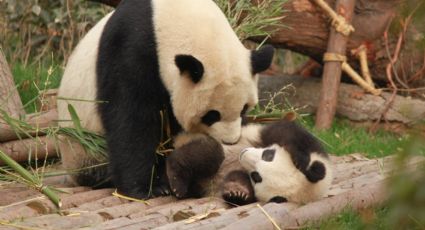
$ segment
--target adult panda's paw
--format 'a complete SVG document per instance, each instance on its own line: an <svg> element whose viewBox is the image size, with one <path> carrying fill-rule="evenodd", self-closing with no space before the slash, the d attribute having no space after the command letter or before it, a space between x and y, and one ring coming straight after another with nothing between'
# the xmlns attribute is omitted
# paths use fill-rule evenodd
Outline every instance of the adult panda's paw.
<svg viewBox="0 0 425 230"><path fill-rule="evenodd" d="M237 171L233 171L228 174L225 178L222 187L222 195L223 199L230 203L238 205L243 205L255 202L256 200L254 191L248 175L246 172L239 170Z"/></svg>

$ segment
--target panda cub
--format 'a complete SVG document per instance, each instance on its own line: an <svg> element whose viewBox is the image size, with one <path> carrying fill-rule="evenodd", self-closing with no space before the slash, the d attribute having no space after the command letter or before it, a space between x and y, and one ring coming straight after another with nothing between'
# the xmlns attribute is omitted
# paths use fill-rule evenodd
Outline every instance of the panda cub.
<svg viewBox="0 0 425 230"><path fill-rule="evenodd" d="M243 127L241 139L234 145L220 145L213 139L204 135L183 134L177 141L176 149L167 160L167 172L172 190L178 198L203 196L210 195L223 197L226 201L240 205L251 203L257 200L264 202L288 202L307 203L321 198L325 195L332 181L332 168L328 156L317 139L302 127L291 121L284 120L268 125L253 124Z"/></svg>

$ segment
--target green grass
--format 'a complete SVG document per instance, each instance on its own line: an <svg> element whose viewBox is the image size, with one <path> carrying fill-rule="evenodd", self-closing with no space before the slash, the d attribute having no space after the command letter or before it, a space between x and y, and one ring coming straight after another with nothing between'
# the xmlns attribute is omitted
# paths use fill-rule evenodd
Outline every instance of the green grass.
<svg viewBox="0 0 425 230"><path fill-rule="evenodd" d="M301 123L313 133L317 137L322 141L325 147L328 152L339 156L354 153L361 153L368 157L374 158L375 157L381 157L402 152L405 150L405 146L409 144L411 138L409 134L400 135L381 130L371 134L367 129L363 128L353 127L346 119L335 119L331 129L324 131L319 131L314 128L314 119L310 116L302 119ZM417 153L425 155L425 149L423 148Z"/></svg>
<svg viewBox="0 0 425 230"><path fill-rule="evenodd" d="M316 227L309 227L303 228L306 230L320 229L339 230L361 230L365 229L382 230L391 229L387 221L385 221L389 213L389 209L385 207L371 209L363 210L360 214L347 209L339 214L333 217L322 222Z"/></svg>
<svg viewBox="0 0 425 230"><path fill-rule="evenodd" d="M43 90L57 88L59 85L63 70L59 65L53 61L46 64L41 63L24 66L24 65L20 63L16 63L12 66L11 70L21 98L23 104L27 113L32 113L37 111L39 106L39 100L37 100L38 97Z"/></svg>

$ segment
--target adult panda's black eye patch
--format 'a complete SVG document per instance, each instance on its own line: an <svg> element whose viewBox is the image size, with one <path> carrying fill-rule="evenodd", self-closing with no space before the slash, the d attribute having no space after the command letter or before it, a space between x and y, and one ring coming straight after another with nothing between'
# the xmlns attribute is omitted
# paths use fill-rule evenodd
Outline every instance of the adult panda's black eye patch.
<svg viewBox="0 0 425 230"><path fill-rule="evenodd" d="M250 175L251 179L255 182L253 183L258 183L262 182L262 178L258 172L256 171L254 171L250 173Z"/></svg>
<svg viewBox="0 0 425 230"><path fill-rule="evenodd" d="M191 55L176 55L175 58L175 63L178 68L179 68L180 72L180 74L182 74L186 72L190 75L189 76L194 83L198 83L201 80L204 73L204 68L202 63L197 59Z"/></svg>
<svg viewBox="0 0 425 230"><path fill-rule="evenodd" d="M201 118L201 122L208 126L210 126L215 123L219 121L220 121L221 117L220 112L219 112L215 110L210 110Z"/></svg>
<svg viewBox="0 0 425 230"><path fill-rule="evenodd" d="M265 151L264 149L262 156L262 160L269 162L273 161L275 154L276 150L274 149L266 149Z"/></svg>

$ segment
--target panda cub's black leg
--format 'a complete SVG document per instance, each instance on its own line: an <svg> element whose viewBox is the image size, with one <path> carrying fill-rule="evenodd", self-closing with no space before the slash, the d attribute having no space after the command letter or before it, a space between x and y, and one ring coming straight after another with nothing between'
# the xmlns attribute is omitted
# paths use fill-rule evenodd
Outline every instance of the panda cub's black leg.
<svg viewBox="0 0 425 230"><path fill-rule="evenodd" d="M179 140L184 139L183 143L177 144L176 149L171 153L166 162L166 170L171 189L177 198L198 197L203 195L202 187L198 186L200 182L206 179L211 178L216 174L224 159L224 152L222 146L214 139L208 136L201 134L182 134L186 136Z"/></svg>
<svg viewBox="0 0 425 230"><path fill-rule="evenodd" d="M249 175L245 172L241 170L236 170L229 173L225 178L223 184L222 191L222 195L225 200L230 203L239 205L243 205L255 202L256 201L255 194L253 187L250 180Z"/></svg>

